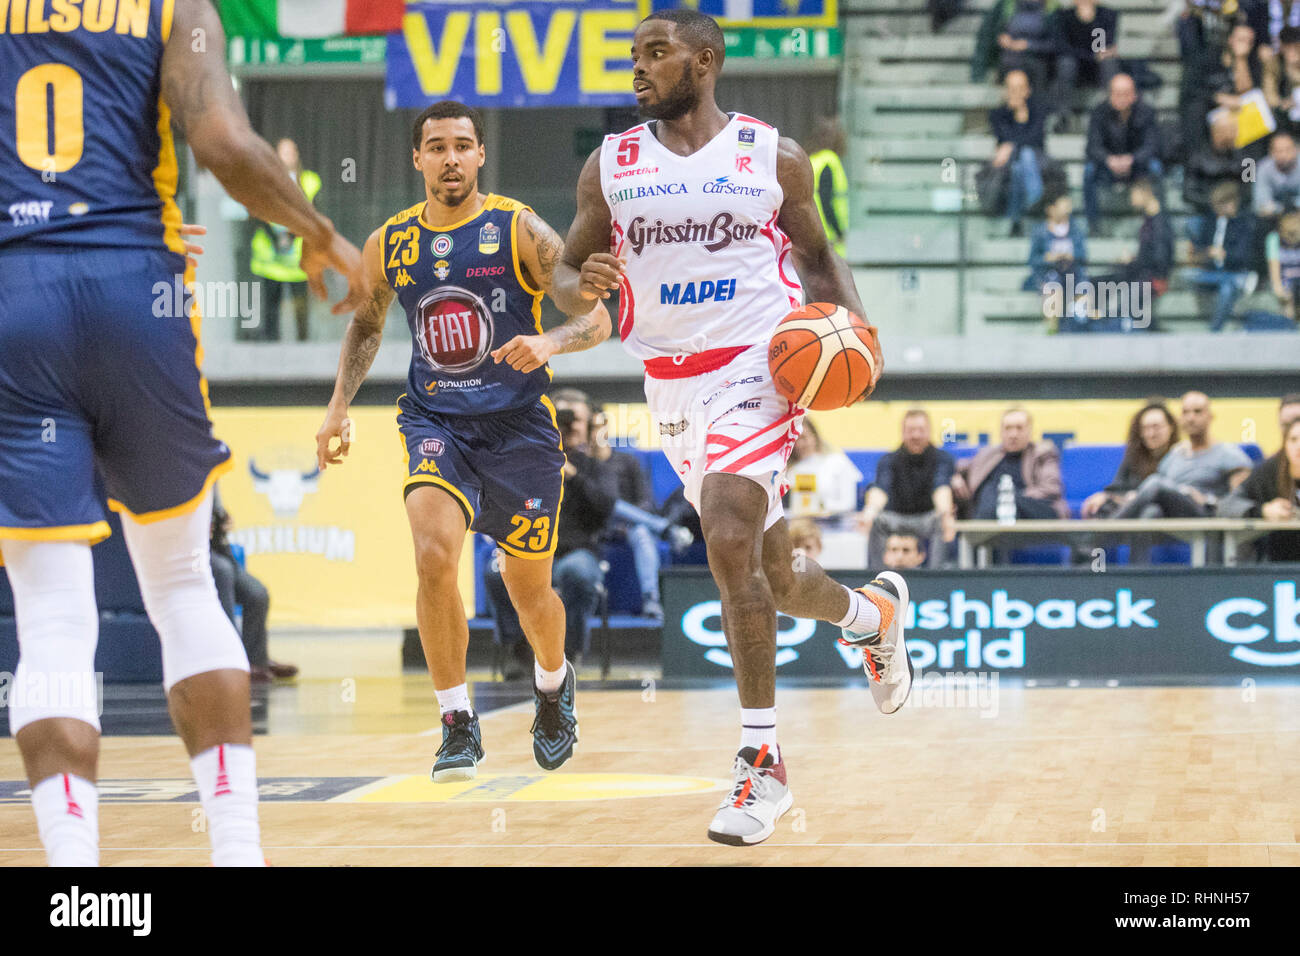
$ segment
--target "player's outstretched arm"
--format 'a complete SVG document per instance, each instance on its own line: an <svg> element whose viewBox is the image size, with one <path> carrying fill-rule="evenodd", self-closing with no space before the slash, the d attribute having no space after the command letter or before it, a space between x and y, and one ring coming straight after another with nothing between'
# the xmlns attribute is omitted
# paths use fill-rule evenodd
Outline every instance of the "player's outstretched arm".
<svg viewBox="0 0 1300 956"><path fill-rule="evenodd" d="M348 296L333 308L337 315L360 307L364 294L360 251L335 231L332 223L312 206L279 160L271 146L253 131L225 66L225 33L210 0L176 0L171 30L162 61L162 96L200 164L213 172L231 196L246 207L254 217L281 224L303 239L302 266L314 295L325 298L323 271L328 266L343 275L349 286Z"/></svg>
<svg viewBox="0 0 1300 956"><path fill-rule="evenodd" d="M590 155L580 175L577 190L577 214L568 234L562 254L555 268L552 296L558 307L568 315L578 315L584 308L583 303L609 298L612 290L617 288L626 263L610 253L610 240L612 225L609 208L600 188L600 150Z"/></svg>
<svg viewBox="0 0 1300 956"><path fill-rule="evenodd" d="M781 137L779 141L777 177L785 196L778 220L779 227L791 238L796 267L811 301L829 302L843 306L866 320L866 315L860 300L849 265L832 249L823 227L814 201L814 178L811 165L804 150L790 137ZM872 388L877 383L883 371L883 359L877 347Z"/></svg>
<svg viewBox="0 0 1300 956"><path fill-rule="evenodd" d="M388 308L395 294L387 280L382 267L382 228L373 232L366 242L362 253L364 274L368 290L363 304L349 321L344 336L333 395L329 403L325 420L316 436L319 467L323 470L330 464L340 464L349 451L353 437L352 423L348 415L349 407L372 365L380 346ZM336 437L339 441L339 448L331 448L331 443Z"/></svg>
<svg viewBox="0 0 1300 956"><path fill-rule="evenodd" d="M611 319L603 302L578 297L579 313L570 315L566 322L542 334L516 337L491 353L497 363L504 362L520 372L528 373L545 364L553 355L588 350L608 338L612 331ZM533 211L525 210L520 215L518 237L520 258L528 275L536 287L552 297L558 306L563 307L555 295L554 276L563 248L563 242L555 231Z"/></svg>

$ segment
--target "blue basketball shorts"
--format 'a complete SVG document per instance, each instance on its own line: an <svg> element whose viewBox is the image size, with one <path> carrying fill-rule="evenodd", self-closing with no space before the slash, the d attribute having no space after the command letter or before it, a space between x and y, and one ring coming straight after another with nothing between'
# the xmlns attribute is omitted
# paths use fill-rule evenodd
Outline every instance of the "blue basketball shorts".
<svg viewBox="0 0 1300 956"><path fill-rule="evenodd" d="M564 452L552 404L545 396L529 408L476 416L433 414L404 395L398 400L398 423L407 460L404 495L425 484L443 489L460 504L470 530L491 536L506 553L523 558L544 558L554 554L563 492Z"/></svg>
<svg viewBox="0 0 1300 956"><path fill-rule="evenodd" d="M0 539L99 541L110 534L102 504L145 523L196 508L217 476L230 466L230 450L212 435L204 380L198 366L197 320L176 302L177 276L183 284L186 265L183 256L164 251L82 249L51 251L0 251L0 500Z"/></svg>

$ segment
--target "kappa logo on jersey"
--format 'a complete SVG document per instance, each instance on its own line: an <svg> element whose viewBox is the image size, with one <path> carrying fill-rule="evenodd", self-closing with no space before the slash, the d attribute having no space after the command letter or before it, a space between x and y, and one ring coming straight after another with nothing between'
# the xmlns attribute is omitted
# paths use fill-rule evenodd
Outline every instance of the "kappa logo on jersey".
<svg viewBox="0 0 1300 956"><path fill-rule="evenodd" d="M445 448L444 443L441 439L433 438L422 439L421 446L421 454L427 457L436 457L441 455Z"/></svg>
<svg viewBox="0 0 1300 956"><path fill-rule="evenodd" d="M446 260L440 259L434 263L434 273L439 280L446 280L450 274L450 268L449 264Z"/></svg>
<svg viewBox="0 0 1300 956"><path fill-rule="evenodd" d="M755 128L746 126L740 129L738 133L738 148L744 150L752 150L755 145Z"/></svg>
<svg viewBox="0 0 1300 956"><path fill-rule="evenodd" d="M500 247L501 229L491 222L484 224L479 233L478 250L480 254L490 255L498 252Z"/></svg>
<svg viewBox="0 0 1300 956"><path fill-rule="evenodd" d="M684 183L669 183L664 184L645 186L629 186L606 195L611 206L620 202L662 195L683 195L690 192Z"/></svg>
<svg viewBox="0 0 1300 956"><path fill-rule="evenodd" d="M737 154L735 158L736 172L754 173L752 166L752 156Z"/></svg>
<svg viewBox="0 0 1300 956"><path fill-rule="evenodd" d="M26 226L49 222L49 213L54 202L46 200L31 200L13 203L7 208L14 226Z"/></svg>
<svg viewBox="0 0 1300 956"><path fill-rule="evenodd" d="M402 288L414 284L415 280L410 275L405 268L399 268L393 284L397 288Z"/></svg>
<svg viewBox="0 0 1300 956"><path fill-rule="evenodd" d="M432 239L430 248L433 254L441 258L449 255L454 245L453 240L449 235L443 234L439 234Z"/></svg>
<svg viewBox="0 0 1300 956"><path fill-rule="evenodd" d="M702 191L707 194L723 194L756 197L761 197L767 191L763 188L739 185L730 181L731 176L722 176L703 185Z"/></svg>
<svg viewBox="0 0 1300 956"><path fill-rule="evenodd" d="M442 286L424 295L416 306L415 338L422 357L436 371L455 374L468 372L482 363L488 353L493 336L494 325L491 313L481 298L468 290L455 286Z"/></svg>
<svg viewBox="0 0 1300 956"><path fill-rule="evenodd" d="M426 473L434 475L441 475L436 463L426 458L421 461L415 469L415 473Z"/></svg>
<svg viewBox="0 0 1300 956"><path fill-rule="evenodd" d="M622 167L634 166L639 156L639 141L635 138L629 138L620 142L616 155L618 165Z"/></svg>
<svg viewBox="0 0 1300 956"><path fill-rule="evenodd" d="M757 223L737 221L737 216L723 210L707 223L688 218L682 223L666 224L656 219L653 225L648 225L644 217L635 217L627 228L627 239L634 254L639 256L647 246L680 243L700 243L707 252L714 253L729 246L734 242L751 241L758 233L759 227Z"/></svg>
<svg viewBox="0 0 1300 956"><path fill-rule="evenodd" d="M698 282L692 282L661 285L661 305L695 304L710 301L722 302L734 299L736 292L737 279L720 279L718 280L702 280Z"/></svg>

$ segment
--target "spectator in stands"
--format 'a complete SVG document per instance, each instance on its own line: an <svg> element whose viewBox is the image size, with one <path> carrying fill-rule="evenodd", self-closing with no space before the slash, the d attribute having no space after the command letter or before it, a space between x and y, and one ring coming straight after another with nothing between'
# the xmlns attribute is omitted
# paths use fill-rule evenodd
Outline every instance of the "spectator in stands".
<svg viewBox="0 0 1300 956"><path fill-rule="evenodd" d="M1089 496L1081 505L1080 515L1083 519L1112 517L1132 498L1143 481L1156 472L1159 463L1180 439L1177 422L1166 406L1163 399L1151 399L1133 416L1129 428L1125 452L1113 481L1104 489Z"/></svg>
<svg viewBox="0 0 1300 956"><path fill-rule="evenodd" d="M874 481L868 489L864 508L857 526L868 536L868 567L877 567L881 561L888 536L896 532L910 532L930 542L930 552L937 556L942 555L943 545L955 540L955 513L951 483L956 466L952 455L931 443L931 421L927 411L914 407L905 413L902 424L902 441L899 447L879 460Z"/></svg>
<svg viewBox="0 0 1300 956"><path fill-rule="evenodd" d="M1061 8L1054 14L1058 43L1055 65L1056 73L1052 97L1052 107L1063 127L1070 113L1071 98L1075 89L1083 86L1109 88L1111 81L1120 69L1117 44L1119 13L1093 0L1077 0L1072 8Z"/></svg>
<svg viewBox="0 0 1300 956"><path fill-rule="evenodd" d="M631 548L642 598L642 615L663 620L659 588L660 556L657 539L662 536L672 541L675 550L684 550L694 539L690 532L655 513L649 482L636 455L614 449L607 435L608 422L604 410L598 407L592 410L586 451L604 466L605 489L615 500L610 533L611 538L624 538ZM585 399L585 395L575 389L559 389L553 395L558 402L562 394L575 393ZM575 413L581 414L582 406L575 401Z"/></svg>
<svg viewBox="0 0 1300 956"><path fill-rule="evenodd" d="M1246 151L1236 146L1238 122L1229 110L1216 113L1207 126L1203 114L1198 117L1194 129L1183 134L1192 145L1184 163L1184 201L1204 214L1209 214L1211 196L1218 185L1225 183L1232 184L1240 193L1246 188L1241 177L1249 159L1253 161Z"/></svg>
<svg viewBox="0 0 1300 956"><path fill-rule="evenodd" d="M1281 450L1255 467L1244 481L1219 503L1219 516L1261 518L1266 521L1294 521L1300 513L1300 414L1283 429ZM1260 544L1261 555L1267 561L1300 562L1300 532L1271 532Z"/></svg>
<svg viewBox="0 0 1300 956"><path fill-rule="evenodd" d="M1279 409L1279 422L1280 430L1284 432L1291 422L1300 419L1300 393L1288 393L1281 401Z"/></svg>
<svg viewBox="0 0 1300 956"><path fill-rule="evenodd" d="M1300 205L1300 166L1295 139L1286 131L1277 131L1269 142L1269 155L1258 163L1253 191L1254 208L1256 215L1262 218L1273 219Z"/></svg>
<svg viewBox="0 0 1300 956"><path fill-rule="evenodd" d="M309 314L307 294L307 274L301 269L302 239L293 235L287 228L275 223L254 221L254 232L251 242L250 271L262 281L262 318L261 339L268 341L280 341L280 304L287 295L293 306L298 342L307 341L309 337ZM309 202L315 202L322 185L322 178L316 172L302 167L298 146L292 139L285 137L277 142L276 153L285 169Z"/></svg>
<svg viewBox="0 0 1300 956"><path fill-rule="evenodd" d="M1084 189L1085 210L1090 232L1095 235L1100 224L1100 187L1144 176L1159 184L1163 171L1159 158L1159 137L1155 110L1140 97L1131 75L1119 72L1110 81L1108 98L1094 109L1089 122L1085 154Z"/></svg>
<svg viewBox="0 0 1300 956"><path fill-rule="evenodd" d="M1297 293L1300 289L1300 210L1290 210L1279 218L1277 229L1269 233L1266 242L1266 254L1272 291L1277 298L1283 313L1293 319L1296 314Z"/></svg>
<svg viewBox="0 0 1300 956"><path fill-rule="evenodd" d="M1179 102L1181 111L1189 98L1197 98L1200 93L1200 85L1207 73L1219 63L1238 8L1237 0L1188 0L1176 26L1183 71Z"/></svg>
<svg viewBox="0 0 1300 956"><path fill-rule="evenodd" d="M1262 88L1267 102L1273 111L1279 130L1288 132L1293 136L1300 132L1300 60L1300 27L1286 26L1279 32L1279 55L1265 59Z"/></svg>
<svg viewBox="0 0 1300 956"><path fill-rule="evenodd" d="M1173 265L1174 251L1173 228L1168 216L1164 211L1156 187L1149 178L1138 178L1130 185L1129 198L1131 207L1145 217L1139 230L1137 252L1121 256L1121 269L1115 273L1096 277L1095 282L1151 282L1154 295L1161 295L1167 290L1169 277Z"/></svg>
<svg viewBox="0 0 1300 956"><path fill-rule="evenodd" d="M1028 77L1023 70L1011 70L1004 79L1004 105L990 111L989 121L997 146L991 162L994 168L1007 170L1007 196L1006 213L1011 225L1011 236L1020 236L1022 228L1021 218L1043 195L1042 161L1045 156L1044 139L1045 108L1031 93Z"/></svg>
<svg viewBox="0 0 1300 956"><path fill-rule="evenodd" d="M955 497L966 504L973 518L990 520L996 518L1000 481L1003 475L1010 476L1015 492L1016 517L1022 519L1069 518L1069 509L1065 500L1058 448L1050 441L1032 442L1032 419L1028 411L1017 405L1004 412L1001 423L1001 444L982 448L973 458L959 464L952 481Z"/></svg>
<svg viewBox="0 0 1300 956"><path fill-rule="evenodd" d="M800 518L789 522L788 531L792 547L796 555L801 554L809 560L814 561L819 561L823 545L821 529L816 522L808 518Z"/></svg>
<svg viewBox="0 0 1300 956"><path fill-rule="evenodd" d="M882 562L885 568L892 570L910 570L923 566L927 557L923 540L920 536L906 531L889 535L886 542Z"/></svg>
<svg viewBox="0 0 1300 956"><path fill-rule="evenodd" d="M938 33L946 23L960 15L963 5L963 0L927 0L927 9L931 17L932 32Z"/></svg>
<svg viewBox="0 0 1300 956"><path fill-rule="evenodd" d="M1205 91L1210 94L1212 106L1228 108L1235 111L1241 106L1241 97L1252 89L1260 88L1263 80L1263 69L1258 52L1255 30L1244 21L1239 21L1233 25L1217 65L1203 80Z"/></svg>
<svg viewBox="0 0 1300 956"><path fill-rule="evenodd" d="M1030 274L1023 285L1025 291L1041 292L1048 283L1066 284L1066 277L1072 274L1075 287L1079 287L1087 281L1087 247L1085 230L1072 216L1072 201L1067 193L1049 200L1045 207L1045 220L1036 225L1031 236L1029 259Z"/></svg>
<svg viewBox="0 0 1300 956"><path fill-rule="evenodd" d="M1193 266L1188 273L1188 280L1196 286L1214 291L1217 295L1209 317L1211 332L1221 332L1232 317L1234 307L1240 298L1252 291L1256 275L1251 267L1251 255L1255 228L1253 214L1241 210L1240 191L1236 183L1224 182L1216 186L1210 195L1212 215L1193 218L1189 224L1189 237L1192 243L1191 258Z"/></svg>
<svg viewBox="0 0 1300 956"><path fill-rule="evenodd" d="M1237 445L1211 442L1209 429L1213 419L1210 400L1203 392L1191 391L1183 396L1181 402L1181 425L1186 437L1166 454L1153 474L1144 479L1134 494L1115 514L1115 518L1152 517L1186 518L1212 516L1218 503L1250 473L1251 461Z"/></svg>
<svg viewBox="0 0 1300 956"><path fill-rule="evenodd" d="M792 518L804 517L833 518L853 513L857 509L859 485L864 477L844 452L830 447L823 441L811 419L805 417L802 431L794 446L787 466L786 479L790 487L786 512Z"/></svg>
<svg viewBox="0 0 1300 956"><path fill-rule="evenodd" d="M849 183L842 160L847 151L847 138L845 130L838 118L818 118L806 150L814 173L814 198L825 232L836 253L846 258L846 243L849 230Z"/></svg>
<svg viewBox="0 0 1300 956"><path fill-rule="evenodd" d="M1294 0L1267 0L1265 6L1267 21L1267 45L1260 48L1264 50L1279 50L1282 41L1281 34L1287 28L1295 29L1300 27L1300 4Z"/></svg>
<svg viewBox="0 0 1300 956"><path fill-rule="evenodd" d="M590 433L591 403L583 394L581 398L557 397L554 402L567 461L563 471L563 506L560 511L553 571L553 584L566 609L565 654L571 660L578 660L588 647L588 618L596 609L603 578L600 562L601 543L614 510L615 497L605 489L609 485L605 465L584 452ZM494 567L485 574L484 581L497 624L497 641L512 652L524 639L523 631L499 570Z"/></svg>
<svg viewBox="0 0 1300 956"><path fill-rule="evenodd" d="M1057 41L1050 15L1043 0L1015 0L1014 7L997 37L997 43L1000 49L999 60L1000 74L1004 76L1009 70L1022 70L1028 75L1032 89L1045 91L1048 87L1049 72L1057 49Z"/></svg>
<svg viewBox="0 0 1300 956"><path fill-rule="evenodd" d="M252 575L235 558L228 536L231 526L230 516L223 506L215 486L210 531L210 561L216 588L222 607L233 624L236 620L235 605L242 605L241 636L249 662L251 682L266 683L276 678L288 679L297 675L298 669L295 665L276 662L268 658L267 623L269 611L269 592L263 583Z"/></svg>

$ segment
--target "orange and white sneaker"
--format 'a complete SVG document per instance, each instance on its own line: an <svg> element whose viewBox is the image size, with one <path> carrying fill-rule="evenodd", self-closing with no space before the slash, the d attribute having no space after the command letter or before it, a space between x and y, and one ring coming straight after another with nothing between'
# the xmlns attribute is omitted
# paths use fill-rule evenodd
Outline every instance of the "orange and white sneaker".
<svg viewBox="0 0 1300 956"><path fill-rule="evenodd" d="M733 763L733 788L719 806L707 834L712 841L734 846L750 846L761 842L773 835L777 821L793 806L793 797L787 784L785 762L776 763L765 745L760 748L745 747L740 750Z"/></svg>
<svg viewBox="0 0 1300 956"><path fill-rule="evenodd" d="M913 681L913 668L905 644L904 626L910 599L908 587L901 575L892 571L883 571L866 585L856 590L878 607L881 621L879 630L875 634L861 635L842 629L841 644L862 648L864 670L870 680L870 690L879 710L890 715L903 707L910 693Z"/></svg>

